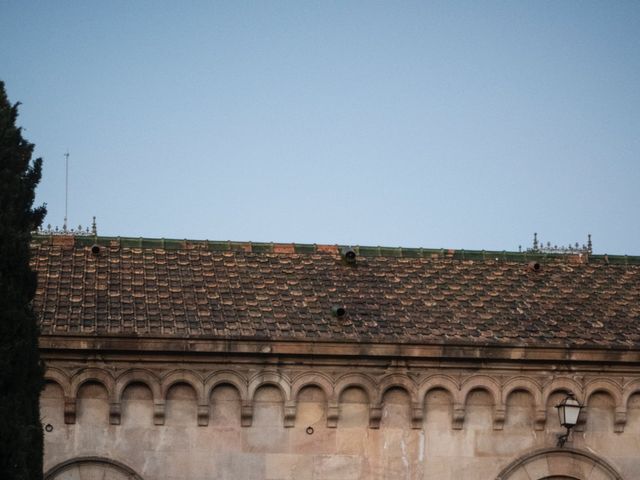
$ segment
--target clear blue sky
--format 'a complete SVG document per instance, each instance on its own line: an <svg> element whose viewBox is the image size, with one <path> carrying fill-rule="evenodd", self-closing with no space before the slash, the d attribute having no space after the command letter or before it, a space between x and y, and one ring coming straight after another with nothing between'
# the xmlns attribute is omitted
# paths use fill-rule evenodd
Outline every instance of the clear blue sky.
<svg viewBox="0 0 640 480"><path fill-rule="evenodd" d="M61 225L64 214L64 151L70 150L69 222L87 224L96 214L100 235L507 250L529 246L535 230L542 240L560 244L585 241L592 232L596 253L640 255L640 1L310 2L8 1L0 0L0 73L12 101L22 101L20 123L45 163L37 201L48 203L48 223Z"/></svg>

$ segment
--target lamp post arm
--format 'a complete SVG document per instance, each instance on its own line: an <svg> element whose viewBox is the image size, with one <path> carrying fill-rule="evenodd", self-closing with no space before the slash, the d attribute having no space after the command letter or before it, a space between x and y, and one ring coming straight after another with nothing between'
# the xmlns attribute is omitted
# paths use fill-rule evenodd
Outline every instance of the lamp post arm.
<svg viewBox="0 0 640 480"><path fill-rule="evenodd" d="M567 433L559 435L558 438L558 440L557 447L562 448L566 442L569 436L569 430Z"/></svg>
<svg viewBox="0 0 640 480"><path fill-rule="evenodd" d="M565 426L566 430L566 433L558 435L558 440L557 447L562 448L568 440L571 433L571 426Z"/></svg>

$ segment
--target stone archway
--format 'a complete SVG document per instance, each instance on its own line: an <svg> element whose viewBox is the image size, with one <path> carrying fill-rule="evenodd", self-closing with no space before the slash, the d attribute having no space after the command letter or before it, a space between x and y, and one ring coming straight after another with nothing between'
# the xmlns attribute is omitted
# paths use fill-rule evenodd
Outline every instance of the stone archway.
<svg viewBox="0 0 640 480"><path fill-rule="evenodd" d="M510 464L497 476L495 480L588 480L596 478L600 480L623 480L619 473L605 461L589 452L571 448L549 448L532 452L521 457Z"/></svg>
<svg viewBox="0 0 640 480"><path fill-rule="evenodd" d="M76 479L89 480L100 480L104 479L115 480L142 480L142 478L130 468L119 462L100 457L82 457L69 460L55 466L45 473L44 480L72 480Z"/></svg>

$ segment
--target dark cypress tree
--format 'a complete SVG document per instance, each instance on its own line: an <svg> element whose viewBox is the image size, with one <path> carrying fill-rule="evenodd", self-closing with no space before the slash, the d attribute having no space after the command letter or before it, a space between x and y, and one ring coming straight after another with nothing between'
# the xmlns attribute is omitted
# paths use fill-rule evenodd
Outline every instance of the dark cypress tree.
<svg viewBox="0 0 640 480"><path fill-rule="evenodd" d="M31 160L34 145L23 139L21 129L16 126L19 104L11 105L5 92L4 83L0 81L0 478L6 480L25 480L42 479L43 436L39 413L39 396L43 386L43 370L38 351L38 324L31 305L36 290L36 277L29 264L31 234L41 223L46 212L44 206L33 208L35 189L41 177L41 159Z"/></svg>

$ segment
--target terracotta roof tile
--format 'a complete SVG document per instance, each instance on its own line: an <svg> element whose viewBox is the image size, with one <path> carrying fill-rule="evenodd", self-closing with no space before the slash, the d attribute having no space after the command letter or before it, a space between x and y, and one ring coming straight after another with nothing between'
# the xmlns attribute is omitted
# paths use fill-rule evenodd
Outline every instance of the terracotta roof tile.
<svg viewBox="0 0 640 480"><path fill-rule="evenodd" d="M543 265L540 271L529 270L527 254L388 249L377 247L360 247L356 265L348 265L341 259L338 246L285 245L147 240L118 241L114 239L98 239L102 247L100 255L93 255L87 241L62 241L39 236L33 244L33 264L39 279L35 302L43 335L100 335L109 334L145 336L376 341L427 343L461 343L543 345L579 345L640 347L640 259L621 257L592 257L588 263L555 255L536 259ZM344 305L348 314L340 318L331 315L331 306Z"/></svg>

